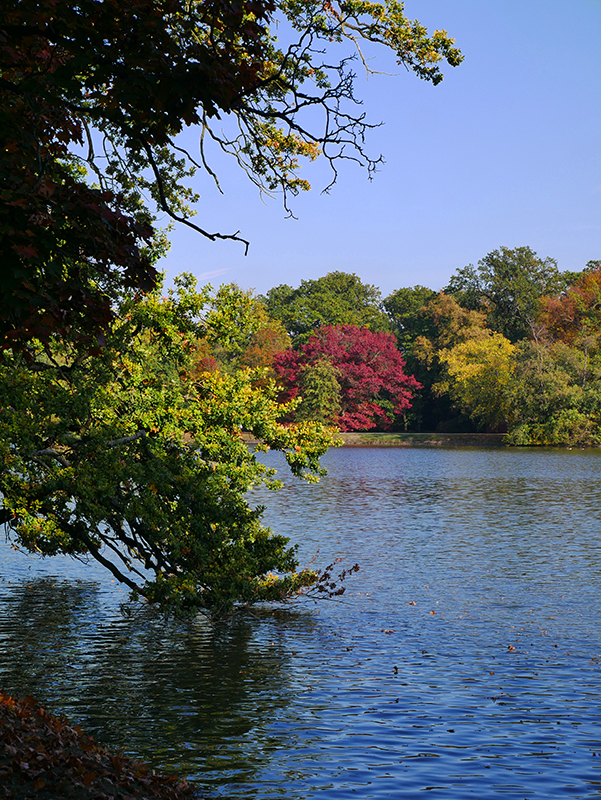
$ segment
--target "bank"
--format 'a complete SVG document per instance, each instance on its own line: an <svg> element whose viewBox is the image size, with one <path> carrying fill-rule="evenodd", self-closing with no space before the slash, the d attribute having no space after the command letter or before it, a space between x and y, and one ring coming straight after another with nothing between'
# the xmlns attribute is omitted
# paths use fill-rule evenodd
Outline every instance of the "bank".
<svg viewBox="0 0 601 800"><path fill-rule="evenodd" d="M199 791L192 785L173 776L158 775L146 765L116 752L111 752L97 743L77 726L72 726L65 717L52 716L30 697L20 701L0 691L0 736L3 746L0 750L0 777L3 796L20 800L37 800L62 798L62 800L202 800Z"/></svg>
<svg viewBox="0 0 601 800"><path fill-rule="evenodd" d="M344 447L446 447L499 447L504 445L505 434L473 433L381 433L363 432L344 432L339 434Z"/></svg>

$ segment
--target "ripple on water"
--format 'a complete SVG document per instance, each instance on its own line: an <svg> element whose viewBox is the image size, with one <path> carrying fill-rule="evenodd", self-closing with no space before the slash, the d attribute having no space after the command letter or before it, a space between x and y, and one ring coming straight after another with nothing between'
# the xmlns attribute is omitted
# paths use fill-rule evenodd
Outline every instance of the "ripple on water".
<svg viewBox="0 0 601 800"><path fill-rule="evenodd" d="M5 690L36 695L53 710L64 711L95 735L159 766L194 778L220 798L363 798L431 796L445 798L581 797L601 794L601 645L600 637L601 453L564 451L368 449L331 451L325 458L330 472L318 487L292 483L280 493L255 492L254 499L267 505L266 521L298 542L303 562L319 551L320 563L335 557L362 564L340 603L303 604L282 612L265 609L216 626L202 620L184 624L166 623L144 614L126 620L118 612L125 593L97 568L57 559L38 561L3 547L0 616L0 672Z"/></svg>

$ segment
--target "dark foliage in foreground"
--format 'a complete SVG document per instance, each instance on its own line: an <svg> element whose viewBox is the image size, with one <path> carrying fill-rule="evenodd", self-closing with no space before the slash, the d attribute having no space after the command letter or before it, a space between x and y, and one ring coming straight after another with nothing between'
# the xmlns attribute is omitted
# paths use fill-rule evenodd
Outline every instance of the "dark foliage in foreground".
<svg viewBox="0 0 601 800"><path fill-rule="evenodd" d="M9 798L63 798L67 800L133 800L137 798L148 800L192 800L201 796L189 783L179 781L174 777L157 775L145 765L118 754L111 754L78 727L72 727L64 717L58 718L49 714L30 697L18 702L0 691L0 795Z"/></svg>

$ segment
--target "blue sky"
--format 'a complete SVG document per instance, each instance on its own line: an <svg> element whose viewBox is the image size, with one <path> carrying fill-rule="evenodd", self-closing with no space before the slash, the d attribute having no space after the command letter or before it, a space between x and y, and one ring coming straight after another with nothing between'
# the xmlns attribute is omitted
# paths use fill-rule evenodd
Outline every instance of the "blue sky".
<svg viewBox="0 0 601 800"><path fill-rule="evenodd" d="M385 296L398 287L420 284L440 289L457 268L473 263L495 248L529 245L541 256L555 257L561 269L580 270L589 259L601 258L601 45L601 0L496 0L406 0L405 11L431 29L445 28L466 55L462 66L445 69L445 80L436 88L393 64L383 53L371 66L396 73L365 78L358 67L357 91L370 122L385 122L368 140L368 151L387 160L371 182L360 168L347 164L329 195L320 194L329 177L321 164L303 169L314 188L292 202L297 219L286 219L280 199L265 199L232 162L215 161L225 195L220 196L206 175L198 174L195 185L201 195L196 220L204 229L240 233L252 242L246 258L242 246L231 242L213 243L180 226L171 234L172 250L162 264L169 280L181 271L192 272L202 282L231 282L263 292L280 283L294 284L337 270L351 272L380 287ZM186 144L194 149L197 132L187 131Z"/></svg>

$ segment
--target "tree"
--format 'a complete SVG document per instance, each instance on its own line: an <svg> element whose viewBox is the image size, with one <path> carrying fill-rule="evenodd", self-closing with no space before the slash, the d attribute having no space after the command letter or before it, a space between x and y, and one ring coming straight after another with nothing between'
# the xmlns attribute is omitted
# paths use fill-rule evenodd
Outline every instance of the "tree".
<svg viewBox="0 0 601 800"><path fill-rule="evenodd" d="M424 317L421 312L428 302L436 297L437 293L433 290L420 285L412 287L404 287L396 290L384 300L383 304L400 347L402 353L406 356L411 353L415 339L426 332L423 325Z"/></svg>
<svg viewBox="0 0 601 800"><path fill-rule="evenodd" d="M440 292L419 310L420 335L415 338L413 352L417 358L426 363L431 364L435 358L436 353L460 343L474 339L482 338L487 335L485 315L481 312L463 308L452 296Z"/></svg>
<svg viewBox="0 0 601 800"><path fill-rule="evenodd" d="M213 233L192 222L189 206L197 198L187 185L191 172L198 167L217 180L209 164L208 141L232 156L263 191L281 191L287 208L288 197L310 187L298 174L299 160L324 156L334 171L342 158L360 162L372 172L379 160L368 157L362 144L369 125L354 109L353 74L348 52L336 59L331 51L346 44L361 56L360 41L379 44L393 51L400 63L434 85L442 79L441 60L455 66L463 59L444 30L429 35L420 23L407 19L401 3L341 2L318 0L246 0L228 3L217 0L78 0L5 0L0 9L0 133L4 145L0 158L0 252L4 269L0 310L1 346L27 351L30 338L49 343L53 335L78 335L91 346L107 332L122 287L147 291L157 282L151 252L164 246L156 229L155 209L209 237L244 241L236 234ZM201 126L199 162L178 147L176 136L191 124ZM277 25L287 25L288 46L280 46L276 39Z"/></svg>
<svg viewBox="0 0 601 800"><path fill-rule="evenodd" d="M503 247L492 251L479 261L477 267L470 265L456 271L444 291L454 297L466 308L486 311L488 326L513 342L533 336L541 314L540 300L543 296L560 292L567 287L571 273L563 274L558 270L556 261L549 257L542 259L529 247L519 247L512 250Z"/></svg>
<svg viewBox="0 0 601 800"><path fill-rule="evenodd" d="M208 334L197 342L197 367L200 371L220 369L230 373L243 367L262 368L269 373L276 353L290 346L290 340L285 330L279 321L270 319L260 299L254 296L252 290L243 290L234 283L220 286L216 294L212 308L207 312L206 319Z"/></svg>
<svg viewBox="0 0 601 800"><path fill-rule="evenodd" d="M263 191L283 193L284 202L310 185L298 176L300 161L322 155L335 171L341 160L356 160L372 172L380 159L367 156L363 144L369 125L353 104L353 73L345 44L361 56L361 41L384 45L420 77L435 84L441 80L440 61L456 66L462 57L444 31L429 35L423 26L406 18L401 4L283 0L124 0L5 0L0 9L0 192L0 253L4 270L0 293L0 424L2 516L16 542L38 552L90 553L134 590L170 609L227 609L235 602L282 596L316 579L311 573L294 573L294 551L259 525L260 512L247 507L243 492L267 474L239 438L245 425L271 447L284 450L295 473L319 470L317 458L331 440L321 427L308 423L289 429L276 421L286 411L274 401L273 386L259 386L251 371L192 372L193 341L213 348L212 328L200 315L195 292L185 290L163 303L151 291L158 281L154 263L168 245L157 225L157 213L189 226L208 238L246 242L239 235L208 231L192 221L190 178L195 168L218 180L210 165L208 142L230 154ZM191 124L200 126L200 155L197 161L179 147L177 135ZM226 350L237 343L226 318L225 338L216 339ZM284 24L289 45L279 46L275 32ZM139 555L151 578L132 560ZM101 547L114 551L109 563Z"/></svg>
<svg viewBox="0 0 601 800"><path fill-rule="evenodd" d="M484 338L471 339L458 344L450 350L442 351L439 357L441 362L446 368L446 379L437 385L438 390L449 391L452 399L457 407L480 425L497 429L507 427L510 415L510 404L507 398L507 390L511 380L513 354L515 347L499 333L491 333Z"/></svg>
<svg viewBox="0 0 601 800"><path fill-rule="evenodd" d="M100 354L92 356L81 344L58 339L36 349L34 370L22 353L6 351L0 356L0 436L2 517L14 544L35 553L92 556L136 594L172 613L228 611L235 604L284 599L304 587L317 586L318 576L309 570L298 572L295 551L284 536L274 534L260 524L262 509L249 506L245 492L262 481L276 487L272 471L261 464L243 441L242 431L250 431L272 449L283 451L294 474L312 480L321 473L318 460L333 439L320 424L308 422L286 427L277 420L291 409L275 401L275 385L256 387L252 371L192 373L195 340L227 334L223 319L239 319L231 306L232 294L196 292L193 280L186 276L166 300L156 291L140 301L134 292L124 298Z"/></svg>
<svg viewBox="0 0 601 800"><path fill-rule="evenodd" d="M230 374L244 368L256 369L256 385L267 385L275 376L273 365L276 354L290 347L290 338L280 322L269 317L264 306L251 290L243 290L235 284L221 285L216 294L214 303L206 318L208 335L196 341L193 362L193 372L200 375L205 372L225 371Z"/></svg>
<svg viewBox="0 0 601 800"><path fill-rule="evenodd" d="M567 343L572 343L601 335L601 261L589 261L585 269L561 295L542 298L542 321L553 336Z"/></svg>
<svg viewBox="0 0 601 800"><path fill-rule="evenodd" d="M241 359L242 365L254 368L262 368L268 370L270 374L274 373L272 369L276 355L290 347L290 339L282 324L277 320L270 319L265 312L265 320L252 336Z"/></svg>
<svg viewBox="0 0 601 800"><path fill-rule="evenodd" d="M307 389L307 369L312 367L311 378L316 381L319 373L323 385L326 379L330 382L329 401L332 415L328 420L344 430L366 430L376 427L389 428L397 415L410 408L413 392L420 387L414 378L405 374L403 369L405 362L395 346L394 336L389 333L376 333L350 325L322 326L297 350L286 351L276 358L275 367L276 373L287 389L286 397L293 398L300 397L303 381ZM340 412L334 413L338 399L333 388L332 377L337 379L340 390L339 398ZM332 366L324 369L324 361ZM309 394L309 403L314 402Z"/></svg>
<svg viewBox="0 0 601 800"><path fill-rule="evenodd" d="M339 380L340 372L330 361L324 358L305 365L298 375L299 388L302 398L302 402L296 413L296 419L312 420L324 423L337 419L341 412L341 388Z"/></svg>
<svg viewBox="0 0 601 800"><path fill-rule="evenodd" d="M418 430L448 430L457 432L472 427L467 417L457 419L457 415L452 409L452 402L448 393L441 391L441 382L445 374L445 367L441 360L441 354L461 343L486 337L485 315L481 312L464 308L451 296L440 291L417 311L406 317L407 327L404 338L408 345L405 354L408 369L416 378L422 387L408 416L408 423Z"/></svg>
<svg viewBox="0 0 601 800"><path fill-rule="evenodd" d="M352 325L378 331L386 330L389 325L381 307L379 290L375 285L364 284L357 275L336 271L314 280L305 280L295 289L284 284L270 290L265 297L265 305L270 316L281 321L296 345L307 341L315 329L320 326L345 325Z"/></svg>
<svg viewBox="0 0 601 800"><path fill-rule="evenodd" d="M597 352L591 360L580 350L563 342L533 341L523 340L516 348L511 382L508 388L507 396L512 408L513 422L508 432L507 441L515 445L556 445L584 446L601 443L601 364Z"/></svg>

